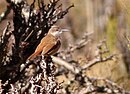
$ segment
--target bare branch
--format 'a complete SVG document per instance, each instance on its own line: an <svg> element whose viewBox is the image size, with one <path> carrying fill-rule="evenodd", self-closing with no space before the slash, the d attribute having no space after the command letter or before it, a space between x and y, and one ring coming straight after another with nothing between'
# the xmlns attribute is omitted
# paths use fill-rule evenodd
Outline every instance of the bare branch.
<svg viewBox="0 0 130 94"><path fill-rule="evenodd" d="M76 74L78 74L81 70L78 68L77 68L65 61L60 58L54 56L50 56L52 57L52 61L62 66L63 66L73 73Z"/></svg>

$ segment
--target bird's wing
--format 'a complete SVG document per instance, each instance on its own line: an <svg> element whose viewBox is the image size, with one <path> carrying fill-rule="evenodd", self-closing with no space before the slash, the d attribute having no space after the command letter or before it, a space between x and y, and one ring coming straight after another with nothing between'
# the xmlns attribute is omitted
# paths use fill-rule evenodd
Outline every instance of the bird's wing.
<svg viewBox="0 0 130 94"><path fill-rule="evenodd" d="M42 52L43 48L49 43L52 41L53 37L49 35L46 36L42 39L40 43L37 47L35 51L35 52L39 51Z"/></svg>
<svg viewBox="0 0 130 94"><path fill-rule="evenodd" d="M42 39L40 43L37 47L35 51L28 59L30 59L30 60L34 58L41 53L44 55L51 55L56 52L57 52L58 48L59 50L60 45L60 41L55 38L55 37L51 35L48 35L46 36ZM58 46L57 44L58 42ZM55 49L55 47L56 47L56 48Z"/></svg>
<svg viewBox="0 0 130 94"><path fill-rule="evenodd" d="M45 55L52 55L56 53L60 47L61 44L59 40L54 41L56 42L51 42L46 45L43 49L42 54Z"/></svg>
<svg viewBox="0 0 130 94"><path fill-rule="evenodd" d="M49 34L49 36L45 36L41 41L39 45L37 47L34 53L30 56L29 57L28 59L31 60L41 53L42 53L43 48L49 43L50 43L51 40L48 40L53 38L47 38L52 36L50 36Z"/></svg>

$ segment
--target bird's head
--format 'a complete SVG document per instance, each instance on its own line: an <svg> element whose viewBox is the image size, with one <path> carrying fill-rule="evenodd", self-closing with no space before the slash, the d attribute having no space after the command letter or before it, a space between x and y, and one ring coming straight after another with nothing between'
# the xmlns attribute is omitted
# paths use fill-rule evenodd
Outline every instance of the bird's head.
<svg viewBox="0 0 130 94"><path fill-rule="evenodd" d="M58 36L63 32L68 31L70 30L66 29L62 29L58 26L55 25L51 27L48 33L48 34L52 34L52 35L57 37Z"/></svg>

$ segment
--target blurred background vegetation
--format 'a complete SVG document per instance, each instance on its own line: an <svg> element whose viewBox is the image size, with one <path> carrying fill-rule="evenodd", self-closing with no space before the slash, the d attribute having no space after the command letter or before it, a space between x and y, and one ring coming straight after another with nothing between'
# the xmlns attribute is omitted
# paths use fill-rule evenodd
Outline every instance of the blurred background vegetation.
<svg viewBox="0 0 130 94"><path fill-rule="evenodd" d="M87 46L81 49L73 54L73 58L78 60L80 59L83 61L85 61L93 59L95 55L95 50L97 45L101 40L106 39L109 50L110 48L110 53L118 54L111 60L103 63L99 63L91 67L86 73L88 76L93 77L101 77L110 79L119 84L127 90L130 90L130 50L129 46L130 24L130 0L61 0L62 3L63 1L64 7L65 7L73 3L74 3L75 7L71 9L64 19L60 20L57 24L61 26L61 27L68 28L72 31L71 32L67 34L67 33L63 35L63 42L62 49L64 49L69 45L79 41L79 39L83 36L85 32L94 32L92 37L93 41ZM6 25L7 21L12 21L12 11L0 24L0 35ZM7 4L5 0L0 0L0 14L6 10L6 8ZM27 1L31 3L31 0ZM64 79L59 79L62 80Z"/></svg>

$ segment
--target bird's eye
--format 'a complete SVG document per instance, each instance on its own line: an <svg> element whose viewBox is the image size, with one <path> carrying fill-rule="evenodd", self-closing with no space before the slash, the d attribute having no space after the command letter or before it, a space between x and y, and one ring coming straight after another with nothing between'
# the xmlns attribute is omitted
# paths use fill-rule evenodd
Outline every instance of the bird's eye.
<svg viewBox="0 0 130 94"><path fill-rule="evenodd" d="M56 29L57 32L59 29Z"/></svg>

